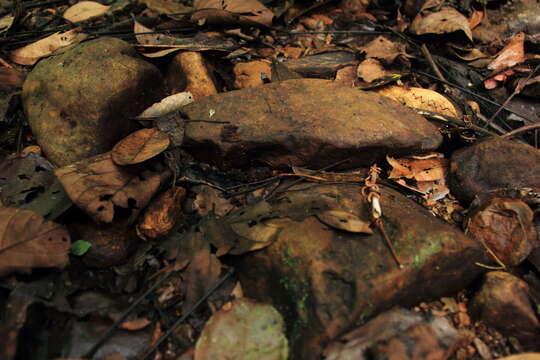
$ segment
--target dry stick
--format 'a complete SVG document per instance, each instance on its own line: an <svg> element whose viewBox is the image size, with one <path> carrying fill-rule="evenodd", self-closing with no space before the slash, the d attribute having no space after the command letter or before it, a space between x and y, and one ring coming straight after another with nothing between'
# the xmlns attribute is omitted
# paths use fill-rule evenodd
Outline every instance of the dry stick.
<svg viewBox="0 0 540 360"><path fill-rule="evenodd" d="M514 90L512 94L504 101L493 115L488 119L487 124L483 126L485 127L491 124L491 123L494 119L508 104L513 98L515 96L521 91L521 88L518 84ZM529 75L525 78L524 83L525 83L532 78L532 77L540 67L540 64L538 64L533 71L529 73Z"/></svg>
<svg viewBox="0 0 540 360"><path fill-rule="evenodd" d="M441 73L439 68L433 59L430 52L425 44L421 44L421 50L423 54L427 60L430 65L430 66L435 73L439 79L446 82L446 80L442 73ZM443 85L447 86L446 84Z"/></svg>
<svg viewBox="0 0 540 360"><path fill-rule="evenodd" d="M172 325L159 339L144 355L138 358L140 360L144 360L150 356L158 347L161 343L169 337L176 329L180 325L216 290L233 274L234 268L231 267L225 275L219 280L194 304L192 308Z"/></svg>
<svg viewBox="0 0 540 360"><path fill-rule="evenodd" d="M350 161L350 158L345 158L347 159L344 159L324 167L313 172L313 176L321 172ZM278 193L283 193L293 186L303 181L304 179L305 178L300 178L298 179L293 181L287 185L286 185L284 189L280 190L280 192ZM268 195L265 199L266 200L270 199L271 197L276 195L275 189L274 188L273 192Z"/></svg>
<svg viewBox="0 0 540 360"><path fill-rule="evenodd" d="M526 125L511 131L501 136L501 138L507 139L521 133L540 128L540 123L535 123L537 124Z"/></svg>

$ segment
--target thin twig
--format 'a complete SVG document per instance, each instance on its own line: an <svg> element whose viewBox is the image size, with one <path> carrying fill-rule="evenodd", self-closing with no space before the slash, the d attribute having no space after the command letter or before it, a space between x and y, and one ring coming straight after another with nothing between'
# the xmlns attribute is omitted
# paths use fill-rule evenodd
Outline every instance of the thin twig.
<svg viewBox="0 0 540 360"><path fill-rule="evenodd" d="M124 312L109 328L100 338L81 358L92 358L95 353L109 338L116 330L116 329L143 300L153 291L159 286L169 279L174 272L171 271L161 279L153 284L148 290L144 293L127 308Z"/></svg>
<svg viewBox="0 0 540 360"><path fill-rule="evenodd" d="M192 308L173 324L158 340L155 344L149 348L145 354L138 358L140 360L144 360L150 356L159 346L162 342L166 340L176 329L180 325L212 294L233 274L234 268L231 267L226 274L211 287L193 306Z"/></svg>
<svg viewBox="0 0 540 360"><path fill-rule="evenodd" d="M525 132L532 130L539 129L540 127L540 123L535 123L537 124L534 124L523 126L507 133L501 136L501 138L507 139L514 136L519 134Z"/></svg>

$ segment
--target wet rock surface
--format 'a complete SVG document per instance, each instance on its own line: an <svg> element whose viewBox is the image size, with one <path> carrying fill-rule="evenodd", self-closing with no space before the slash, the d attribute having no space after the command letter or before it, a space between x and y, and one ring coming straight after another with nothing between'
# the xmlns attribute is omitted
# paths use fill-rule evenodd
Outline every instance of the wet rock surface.
<svg viewBox="0 0 540 360"><path fill-rule="evenodd" d="M279 232L274 243L263 250L245 255L239 274L246 295L264 302L272 302L283 315L287 323L289 340L293 347L292 351L300 358L313 358L320 353L325 342L385 310L396 305L406 306L454 292L478 276L482 269L475 265L475 261L485 261L481 245L465 236L461 231L440 221L410 200L393 190L382 188L382 205L386 230L404 266L403 270L397 266L379 232L375 229L372 235L347 232L328 226L309 214L321 206L312 199L327 199L329 205L367 220L370 214L357 186L347 185L335 186L327 185L301 191L296 191L280 196L274 206L278 206L279 202L288 202L301 206L303 200L306 217L276 222ZM264 231L264 224L252 224L251 231L259 233Z"/></svg>
<svg viewBox="0 0 540 360"><path fill-rule="evenodd" d="M207 97L184 107L182 111L187 118L184 145L193 155L201 160L219 164L224 166L241 167L258 163L285 166L293 165L320 168L350 157L347 166L351 167L369 164L386 156L434 150L440 145L442 139L436 127L423 118L398 103L379 95L341 86L330 81L315 79L300 79L268 84L254 89L244 89Z"/></svg>
<svg viewBox="0 0 540 360"><path fill-rule="evenodd" d="M487 324L499 330L503 334L517 338L525 350L538 350L540 335L540 323L531 302L529 292L529 288L526 282L508 273L498 271L494 271L486 274L482 287L473 300L472 306L471 310L476 316Z"/></svg>
<svg viewBox="0 0 540 360"><path fill-rule="evenodd" d="M530 188L534 191L540 190L540 150L530 146L502 139L492 138L477 143L467 148L459 150L452 155L450 169L450 190L460 201L470 202L478 195L489 193L499 196L503 195L509 191L519 192L521 188Z"/></svg>
<svg viewBox="0 0 540 360"><path fill-rule="evenodd" d="M116 141L133 129L134 122L129 118L136 116L148 106L165 95L162 89L163 83L159 70L151 64L141 59L134 48L124 41L112 38L102 38L80 44L61 54L41 61L28 76L24 84L22 96L24 108L34 135L49 160L59 166L66 165L82 159L108 151Z"/></svg>

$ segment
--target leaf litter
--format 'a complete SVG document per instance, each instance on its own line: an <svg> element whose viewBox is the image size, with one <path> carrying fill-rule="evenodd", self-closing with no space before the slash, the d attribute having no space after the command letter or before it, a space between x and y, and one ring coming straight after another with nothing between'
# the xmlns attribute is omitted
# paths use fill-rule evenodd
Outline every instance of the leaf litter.
<svg viewBox="0 0 540 360"><path fill-rule="evenodd" d="M160 309L139 307L136 315L118 321L118 327L131 332L153 331L153 346L145 348L153 353L166 338L161 328L175 329L183 345L170 347L201 358L216 358L228 346L219 342L240 330L235 349L250 349L274 340L282 340L268 358L286 358L289 350L282 329L271 334L255 330L246 338L245 327L259 327L261 322L249 323L249 312L260 307L244 297L240 282L230 277L230 256L266 251L286 226L312 218L337 234L361 234L365 239L381 230L391 247L393 228L374 223L374 217L384 222L385 213L374 186L393 184L439 217L457 225L469 218L467 231L487 245L503 261L519 266L535 245L531 205L535 187L527 187L527 204L518 199L490 200L483 210L464 212L466 205L455 199L448 186L448 150L475 142L486 135L470 125L477 123L493 132L528 124L519 141L532 143L530 117L506 105L479 102L474 114L463 104L471 101L466 92L456 93L424 74L429 68L440 81L449 81L490 96L472 85L519 94L527 84L526 98L536 98L534 68L536 39L523 28L509 33L492 26L493 9L483 9L475 3L468 9L430 0L413 9L409 3L391 10L369 1L318 2L310 5L299 1L182 1L144 0L131 19L118 1L104 5L90 1L59 7L56 23L65 24L57 28L45 24L47 31L37 38L17 30L34 30L31 19L50 16L43 7L21 19L8 14L1 19L11 64L1 58L5 87L20 89L27 68L90 37L103 36L93 29L124 38L135 35L140 53L157 65L167 77L168 94L134 118L148 127L151 119L156 128L143 128L120 140L109 152L59 168L53 172L32 169L35 154L8 169L0 179L2 205L20 206L20 210L4 207L4 243L0 247L0 271L3 276L45 267L65 268L70 251L73 259L64 273L74 282L73 293L90 286L114 289L114 293L138 294L137 302L144 301L149 283L159 278ZM241 88L258 86L301 77L323 77L342 82L345 86L370 89L410 107L428 112L445 137L444 154L407 154L387 157L387 173L372 183L366 168L331 172L331 167L317 170L291 165L287 169L272 167L270 162L254 162L250 169L222 169L193 158L185 123L207 121L200 119L186 119L182 109L196 99ZM97 283L88 259L97 239L79 239L70 245L73 221L86 222L92 218L96 232L112 233L108 223L147 241L127 250L116 266L100 270L109 277ZM491 353L503 355L518 351L501 337L498 345L484 335L490 331L471 327L466 311L449 311L436 303L419 305L413 309L439 316L453 315L454 326L469 328L474 337L451 355L450 359L487 358ZM325 191L306 198L294 185L316 187L329 183L364 185L373 216L365 216ZM26 130L17 141L0 139L3 147L14 151L22 145L33 145L31 133ZM519 113L520 122L499 116L494 122L485 117L506 108ZM425 42L434 56L431 60L415 46L415 42ZM230 125L221 136L232 144L238 139ZM117 19L123 19L133 31L113 30ZM226 318L244 306L247 310L236 320ZM179 314L190 323L170 325ZM520 3L506 12L521 15ZM504 192L518 198L526 190ZM202 81L205 77L205 88L191 93ZM502 252L512 246L513 259ZM173 56L180 70L171 71ZM499 41L485 42L486 33ZM463 294L457 295L461 305L467 302ZM57 219L58 223L47 222L42 216ZM53 240L42 240L49 230ZM103 337L93 337L93 343L98 345ZM103 264L112 255L103 252ZM458 70L463 63L469 66L467 71ZM498 244L513 240L506 248ZM203 150L202 159L212 160ZM12 106L5 113L13 117ZM210 118L216 112L209 107ZM213 126L222 126L219 118Z"/></svg>

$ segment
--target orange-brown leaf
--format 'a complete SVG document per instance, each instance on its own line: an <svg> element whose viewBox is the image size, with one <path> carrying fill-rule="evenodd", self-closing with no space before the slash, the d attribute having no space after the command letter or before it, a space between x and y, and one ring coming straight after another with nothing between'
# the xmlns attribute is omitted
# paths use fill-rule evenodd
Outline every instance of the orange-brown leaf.
<svg viewBox="0 0 540 360"><path fill-rule="evenodd" d="M118 165L127 165L138 164L154 157L167 149L170 143L168 135L155 128L148 128L139 130L129 135L117 143L112 150L112 160Z"/></svg>

